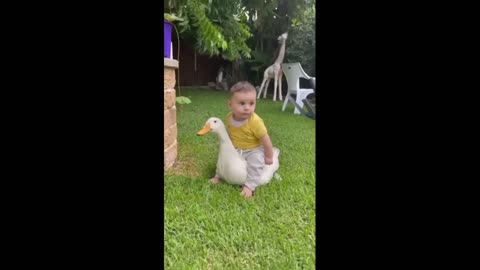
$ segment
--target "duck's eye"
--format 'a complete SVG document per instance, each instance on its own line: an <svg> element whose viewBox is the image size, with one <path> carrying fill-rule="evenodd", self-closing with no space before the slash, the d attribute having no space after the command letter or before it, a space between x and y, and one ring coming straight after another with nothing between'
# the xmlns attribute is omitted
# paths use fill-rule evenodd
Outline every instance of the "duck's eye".
<svg viewBox="0 0 480 270"><path fill-rule="evenodd" d="M214 123L217 123L216 119L215 121L214 119Z"/></svg>

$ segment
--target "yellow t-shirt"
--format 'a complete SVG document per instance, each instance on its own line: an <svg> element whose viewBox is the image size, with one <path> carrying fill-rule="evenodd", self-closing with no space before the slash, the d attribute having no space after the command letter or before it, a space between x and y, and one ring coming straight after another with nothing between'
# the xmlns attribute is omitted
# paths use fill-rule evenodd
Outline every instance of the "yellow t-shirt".
<svg viewBox="0 0 480 270"><path fill-rule="evenodd" d="M230 121L232 115L232 111L226 115L226 123L227 131L231 140L233 144L236 148L245 149L251 149L257 147L261 145L260 139L267 134L267 130L262 119L255 113L248 119L246 123L238 127L233 126Z"/></svg>

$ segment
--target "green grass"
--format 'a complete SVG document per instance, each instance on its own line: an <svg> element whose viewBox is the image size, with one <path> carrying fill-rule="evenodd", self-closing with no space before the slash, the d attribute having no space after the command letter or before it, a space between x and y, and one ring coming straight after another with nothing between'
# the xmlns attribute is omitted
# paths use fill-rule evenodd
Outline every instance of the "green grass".
<svg viewBox="0 0 480 270"><path fill-rule="evenodd" d="M282 101L273 102L271 98L257 100L256 113L263 118L274 146L281 150L279 172L281 180L273 179L269 184L257 188L255 196L247 200L240 195L240 187L227 184L223 182L217 185L210 184L208 180L214 175L219 142L216 134L212 133L202 136L196 136L196 132L203 126L208 118L214 116L224 119L228 111L226 93L207 89L182 87L180 94L191 99L192 103L187 105L177 105L178 149L177 163L173 168L165 171L164 188L164 265L167 269L314 269L315 265L315 121L303 116L293 114L293 105L289 104L285 112L281 112Z"/></svg>

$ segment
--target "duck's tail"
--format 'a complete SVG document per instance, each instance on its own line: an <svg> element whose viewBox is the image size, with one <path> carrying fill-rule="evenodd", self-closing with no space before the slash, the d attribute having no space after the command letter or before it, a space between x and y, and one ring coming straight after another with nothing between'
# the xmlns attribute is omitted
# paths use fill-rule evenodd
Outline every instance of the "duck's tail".
<svg viewBox="0 0 480 270"><path fill-rule="evenodd" d="M273 160L273 164L269 165L265 165L264 170L262 174L260 182L263 184L267 183L275 176L276 179L280 179L277 177L279 177L278 173L276 173L279 167L279 161L278 156L279 158L280 151L277 147L272 150L274 151Z"/></svg>
<svg viewBox="0 0 480 270"><path fill-rule="evenodd" d="M277 148L274 148L274 161L275 163L276 161L279 166L278 162L279 164L278 158L280 153L280 150ZM282 179L280 175L276 170L273 176L276 180L280 180ZM278 168L277 166L277 170L278 170Z"/></svg>
<svg viewBox="0 0 480 270"><path fill-rule="evenodd" d="M278 160L279 154L280 154L280 150L278 148L274 147L273 150L274 158L272 159L277 160Z"/></svg>

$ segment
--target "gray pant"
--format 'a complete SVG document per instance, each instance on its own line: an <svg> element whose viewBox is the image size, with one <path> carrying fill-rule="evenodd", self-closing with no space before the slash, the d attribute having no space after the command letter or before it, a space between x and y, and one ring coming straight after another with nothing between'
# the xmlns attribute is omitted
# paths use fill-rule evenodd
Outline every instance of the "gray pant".
<svg viewBox="0 0 480 270"><path fill-rule="evenodd" d="M253 191L258 186L262 184L260 180L263 170L265 166L264 155L264 150L263 146L251 149L236 149L246 160L247 164L247 179L244 185Z"/></svg>

